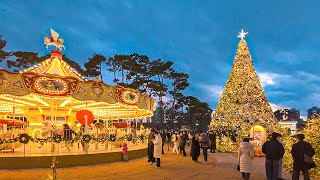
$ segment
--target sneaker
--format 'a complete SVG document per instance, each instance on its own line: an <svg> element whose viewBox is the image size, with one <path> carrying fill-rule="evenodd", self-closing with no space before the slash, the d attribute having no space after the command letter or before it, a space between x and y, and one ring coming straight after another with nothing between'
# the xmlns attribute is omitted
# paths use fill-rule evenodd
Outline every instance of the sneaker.
<svg viewBox="0 0 320 180"><path fill-rule="evenodd" d="M149 162L149 165L153 165L153 163L151 162Z"/></svg>
<svg viewBox="0 0 320 180"><path fill-rule="evenodd" d="M202 164L207 164L207 162L205 161L203 161Z"/></svg>

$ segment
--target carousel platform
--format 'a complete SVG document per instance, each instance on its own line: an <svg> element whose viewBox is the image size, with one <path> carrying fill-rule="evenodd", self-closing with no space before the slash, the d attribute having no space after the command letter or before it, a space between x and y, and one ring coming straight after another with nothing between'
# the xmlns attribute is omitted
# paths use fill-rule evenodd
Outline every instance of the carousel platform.
<svg viewBox="0 0 320 180"><path fill-rule="evenodd" d="M90 153L86 154L84 153L60 154L56 156L58 162L57 167L60 168L70 167L85 166L95 165L116 162L123 161L122 151L113 151L115 152L97 153ZM6 170L15 169L25 169L46 168L50 168L52 164L53 155L49 154L39 154L29 155L24 157L24 154L20 152L15 152L14 155L10 154L1 154L0 161L0 169L8 169ZM129 159L135 159L147 156L147 147L143 145L143 147L132 150L128 152Z"/></svg>

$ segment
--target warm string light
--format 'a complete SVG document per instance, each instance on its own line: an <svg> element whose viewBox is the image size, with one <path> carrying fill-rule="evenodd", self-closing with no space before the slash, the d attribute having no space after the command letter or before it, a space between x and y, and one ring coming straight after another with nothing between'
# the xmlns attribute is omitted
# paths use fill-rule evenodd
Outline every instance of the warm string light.
<svg viewBox="0 0 320 180"><path fill-rule="evenodd" d="M223 92L219 100L213 116L213 119L210 124L210 129L222 132L229 132L234 134L235 130L240 137L248 136L252 125L258 124L266 128L267 131L280 129L267 98L259 81L259 79L254 67L248 47L245 40L241 39L238 45L238 47L232 68ZM252 122L248 121L252 120Z"/></svg>

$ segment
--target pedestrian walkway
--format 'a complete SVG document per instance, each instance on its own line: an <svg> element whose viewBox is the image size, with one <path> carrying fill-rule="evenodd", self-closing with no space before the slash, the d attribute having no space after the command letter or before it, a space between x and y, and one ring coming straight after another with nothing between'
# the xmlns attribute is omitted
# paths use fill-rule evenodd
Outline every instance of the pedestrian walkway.
<svg viewBox="0 0 320 180"><path fill-rule="evenodd" d="M184 157L180 154L175 156L166 150L164 155L161 160L161 168L159 169L155 168L147 163L147 158L143 158L131 161L127 163L123 162L93 166L72 168L58 169L58 179L65 180L70 180L74 179L79 180L83 179L84 180L119 180L123 179L138 180L146 179L155 180L210 180L226 180L230 179L241 180L241 174L236 170L237 162L237 158L235 154L223 153L209 153L208 162L206 165L199 163L192 163L190 156ZM51 169L38 169L34 170L24 170L10 171L0 170L0 180L24 180L47 179L52 173ZM264 169L264 158L255 158L252 177L251 179L258 180L262 180L266 179ZM284 179L291 179L289 174L284 173ZM199 159L200 161L204 160L202 154ZM189 148L186 149L189 153Z"/></svg>

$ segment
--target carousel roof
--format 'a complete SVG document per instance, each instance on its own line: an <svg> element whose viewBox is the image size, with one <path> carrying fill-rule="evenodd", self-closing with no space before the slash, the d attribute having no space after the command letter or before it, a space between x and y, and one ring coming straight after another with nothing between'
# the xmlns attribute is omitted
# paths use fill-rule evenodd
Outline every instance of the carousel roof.
<svg viewBox="0 0 320 180"><path fill-rule="evenodd" d="M156 102L153 98L151 98L146 94L142 94L136 90L119 86L110 86L102 82L98 79L92 80L86 80L75 70L62 60L62 53L57 50L52 50L50 58L35 66L29 68L18 73L12 73L4 70L0 70L0 106L7 106L4 108L0 108L0 113L8 112L8 109L16 112L26 113L32 110L38 110L39 114L44 114L52 112L52 106L60 113L66 114L83 109L87 109L93 112L94 115L101 117L108 117L121 118L151 116L155 110ZM4 109L7 111L2 111Z"/></svg>
<svg viewBox="0 0 320 180"><path fill-rule="evenodd" d="M61 51L57 50L51 50L51 58L48 59L44 61L37 65L36 65L24 70L25 71L20 71L20 73L27 72L32 72L38 74L46 74L57 75L63 77L69 76L72 77L76 78L81 81L83 81L83 79L82 75L73 68L66 63L66 62L62 60L62 55Z"/></svg>

